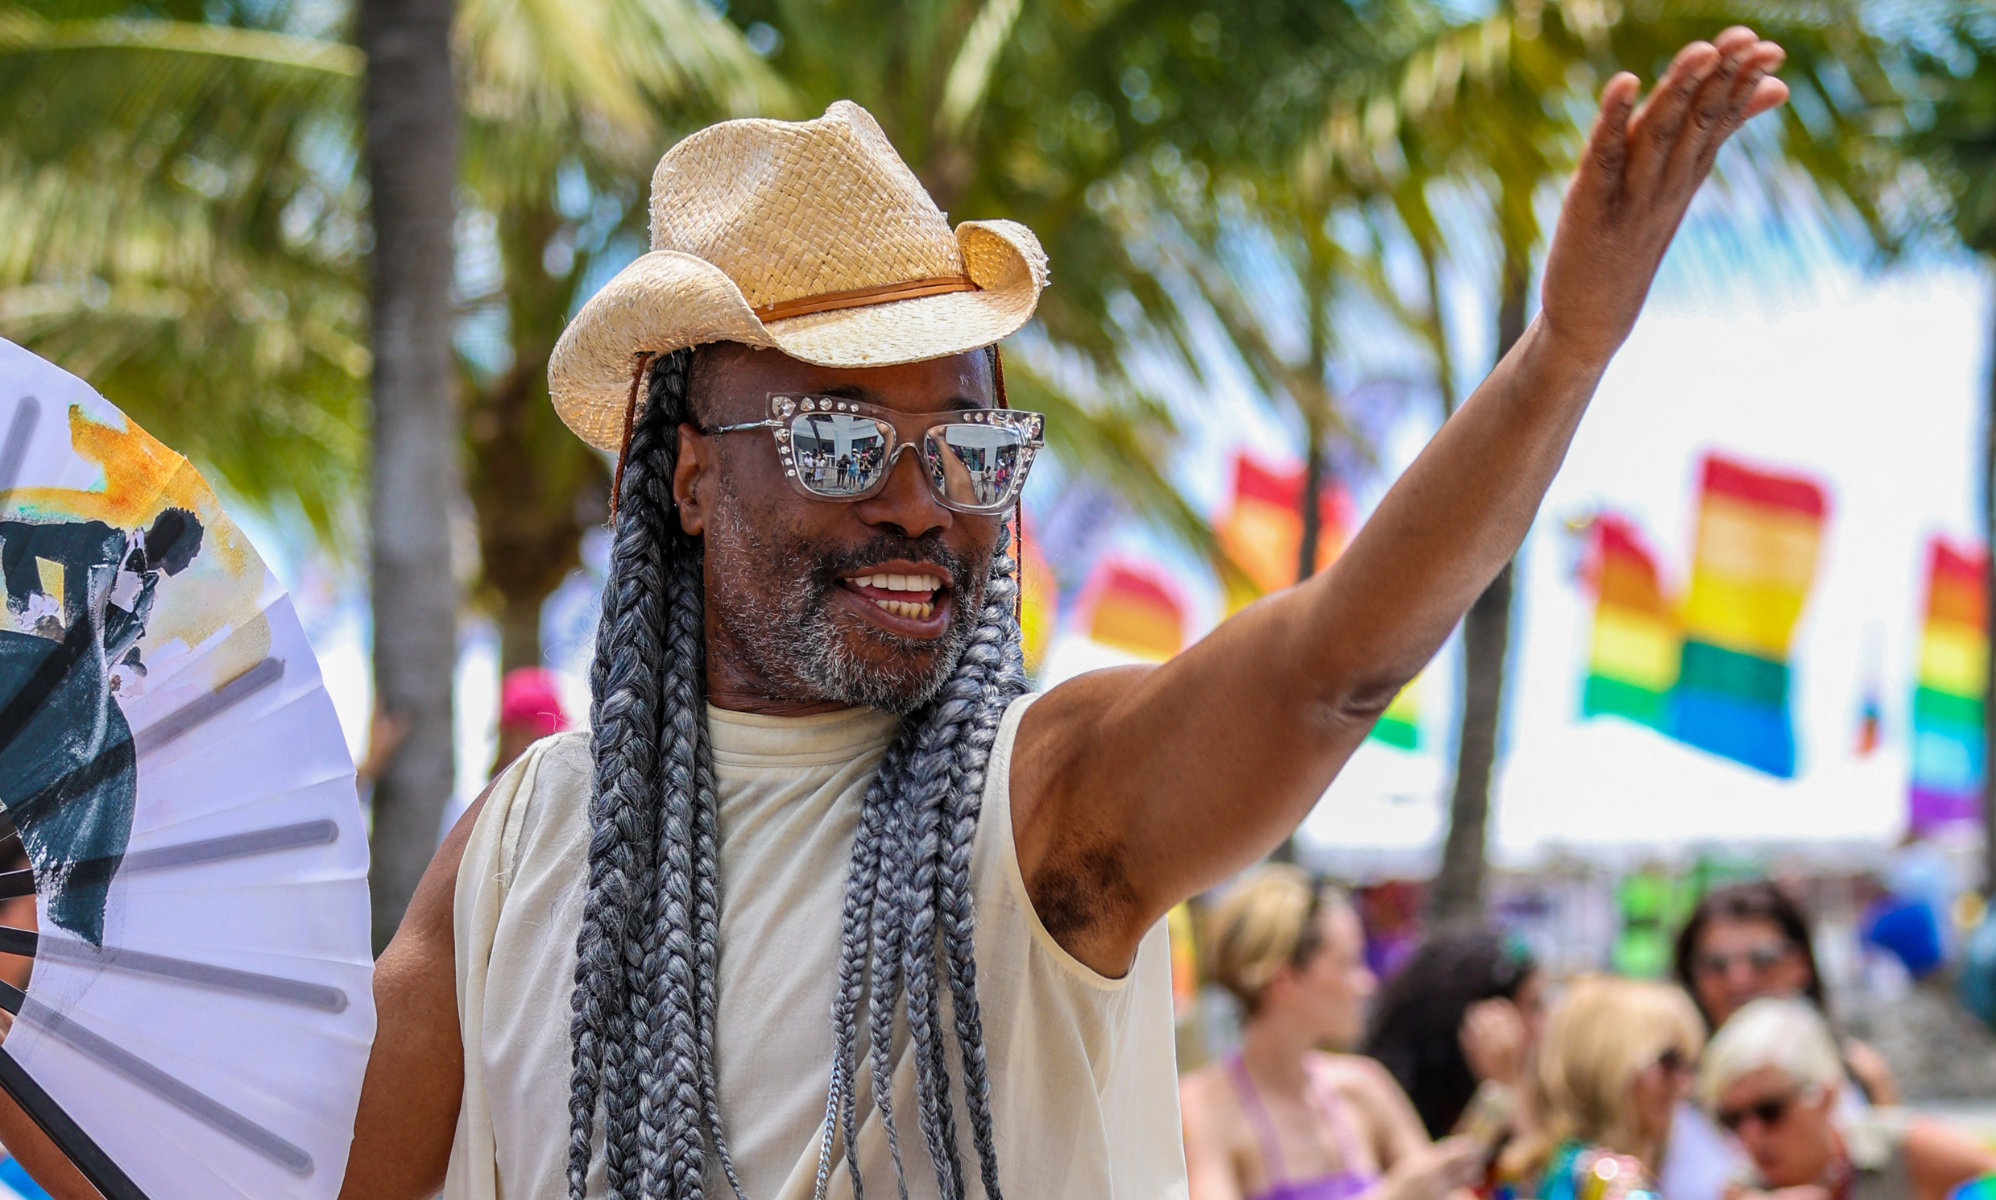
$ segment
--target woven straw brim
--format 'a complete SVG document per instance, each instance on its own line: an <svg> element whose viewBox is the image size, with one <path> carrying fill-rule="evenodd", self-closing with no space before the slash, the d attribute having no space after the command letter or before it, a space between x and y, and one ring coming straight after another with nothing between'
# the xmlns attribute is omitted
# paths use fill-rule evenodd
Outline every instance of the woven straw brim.
<svg viewBox="0 0 1996 1200"><path fill-rule="evenodd" d="M705 259L670 251L653 251L635 260L592 297L565 329L549 361L550 394L557 413L576 434L595 447L615 453L621 446L635 357L723 340L776 349L803 361L834 368L879 367L927 360L989 346L1017 331L1031 318L1046 280L1045 256L1033 234L1016 222L964 222L955 230L967 273L979 289L822 312L764 323L730 277Z"/></svg>

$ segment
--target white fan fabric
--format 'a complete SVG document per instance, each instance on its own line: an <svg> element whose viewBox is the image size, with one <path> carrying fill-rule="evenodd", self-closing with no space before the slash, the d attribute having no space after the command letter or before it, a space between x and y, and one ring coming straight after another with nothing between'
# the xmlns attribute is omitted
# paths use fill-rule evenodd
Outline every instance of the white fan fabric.
<svg viewBox="0 0 1996 1200"><path fill-rule="evenodd" d="M192 510L202 526L200 549L178 574L159 574L133 664L117 663L115 700L132 732L137 788L129 842L104 899L101 947L53 923L42 862L36 862L40 940L26 1002L3 1047L153 1200L330 1200L340 1190L373 1026L366 838L348 748L291 600L191 468L144 434L82 381L0 340L0 440L0 477L14 470L12 489L0 494L0 521L101 518L139 533L165 507ZM18 632L29 618L8 612Z"/></svg>

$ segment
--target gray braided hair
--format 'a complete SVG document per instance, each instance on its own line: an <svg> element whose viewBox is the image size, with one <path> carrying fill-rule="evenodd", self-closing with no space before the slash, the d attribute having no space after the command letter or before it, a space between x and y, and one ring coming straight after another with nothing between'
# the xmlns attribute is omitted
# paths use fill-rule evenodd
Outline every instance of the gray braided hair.
<svg viewBox="0 0 1996 1200"><path fill-rule="evenodd" d="M717 950L721 896L718 807L706 727L702 542L682 531L672 494L678 425L694 421L687 390L693 350L680 350L642 365L648 402L633 423L617 493L613 549L591 677L594 785L589 811L588 885L579 937L573 1008L568 1196L583 1200L600 1110L607 1192L615 1200L699 1200L711 1165L717 1165L737 1200L746 1200L727 1146L716 1080ZM875 1107L883 1124L901 1198L908 1191L892 1100L892 1035L897 1015L906 1014L916 1079L916 1121L944 1198L968 1195L946 1049L952 1031L963 1075L963 1105L985 1197L1001 1198L977 990L970 864L987 764L1004 710L1024 690L1015 569L1003 536L981 587L964 588L979 614L955 667L934 697L909 717L865 794L851 854L831 1015L835 1048L816 1188L821 1198L828 1185L837 1130L856 1200L863 1198L856 1138L861 1019L864 1014ZM953 1024L942 1019L945 986Z"/></svg>

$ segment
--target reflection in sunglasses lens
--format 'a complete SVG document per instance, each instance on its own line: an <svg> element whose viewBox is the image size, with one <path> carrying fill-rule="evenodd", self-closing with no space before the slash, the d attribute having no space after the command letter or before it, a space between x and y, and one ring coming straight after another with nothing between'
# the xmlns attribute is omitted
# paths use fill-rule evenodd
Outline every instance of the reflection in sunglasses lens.
<svg viewBox="0 0 1996 1200"><path fill-rule="evenodd" d="M941 496L960 505L982 507L1001 505L1009 501L1025 440L1019 431L999 425L955 423L933 427L925 438L924 452L932 484Z"/></svg>
<svg viewBox="0 0 1996 1200"><path fill-rule="evenodd" d="M791 443L799 479L810 492L830 498L845 498L863 495L872 489L885 471L893 430L874 419L850 414L832 413L800 414L791 421Z"/></svg>

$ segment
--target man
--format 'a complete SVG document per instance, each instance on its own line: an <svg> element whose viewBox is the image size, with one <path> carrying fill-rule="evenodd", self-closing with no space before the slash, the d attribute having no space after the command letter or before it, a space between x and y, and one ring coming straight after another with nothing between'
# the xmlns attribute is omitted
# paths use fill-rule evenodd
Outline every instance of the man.
<svg viewBox="0 0 1996 1200"><path fill-rule="evenodd" d="M42 880L52 922L94 945L102 945L108 887L130 839L137 787L136 754L118 694L120 683L146 672L139 650L162 574L170 577L186 569L200 550L204 530L193 512L167 507L146 530L121 529L97 520L0 520L0 580L4 580L7 627L0 624L0 695L12 697L0 712L0 798Z"/></svg>
<svg viewBox="0 0 1996 1200"><path fill-rule="evenodd" d="M577 314L550 367L556 408L592 444L621 452L613 557L593 677L592 731L543 741L491 787L442 847L376 977L379 1018L344 1195L359 1200L450 1197L857 1196L1182 1197L1163 913L1266 853L1296 826L1396 692L1426 662L1520 541L1606 364L1633 324L1656 266L1720 145L1745 119L1782 101L1778 48L1739 28L1684 50L1640 110L1632 75L1613 79L1546 263L1542 315L1400 481L1331 571L1249 608L1168 664L1078 677L1034 702L1023 696L1007 515L1038 444L1038 418L1006 410L996 343L1028 320L1046 272L1036 239L1011 222L947 224L867 115L843 103L810 123L727 122L668 152L652 184L653 247ZM796 464L790 442L802 413L815 423L891 440L873 469L825 496ZM971 452L990 447L1009 463L997 504L968 489Z"/></svg>

